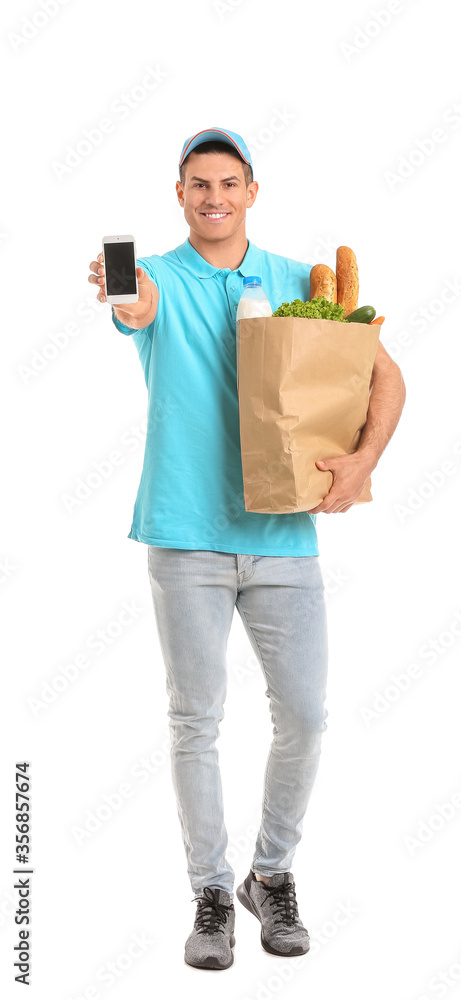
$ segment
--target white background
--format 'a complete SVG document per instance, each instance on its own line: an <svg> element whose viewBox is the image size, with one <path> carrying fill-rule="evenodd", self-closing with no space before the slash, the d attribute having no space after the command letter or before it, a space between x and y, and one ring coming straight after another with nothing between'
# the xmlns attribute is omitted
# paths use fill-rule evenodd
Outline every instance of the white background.
<svg viewBox="0 0 461 1000"><path fill-rule="evenodd" d="M17 996L14 981L14 776L16 760L32 761L32 995L49 1000L104 997L148 999L169 982L173 995L258 1000L306 995L327 1000L349 989L357 1000L400 1000L461 995L461 946L459 936L461 775L459 761L459 516L461 468L459 403L460 269L458 223L461 128L457 6L453 0L382 3L251 0L175 2L69 0L47 17L39 0L5 5L1 38L3 127L1 232L2 304L2 526L0 543L3 664L1 790L0 940L3 996ZM258 922L237 902L235 964L222 974L191 969L183 963L184 944L195 915L169 770L166 690L147 572L147 546L127 539L142 465L147 393L135 345L117 331L86 278L106 232L136 233L138 255L164 254L190 234L174 193L179 155L185 138L212 125L242 133L251 149L260 190L247 219L247 234L257 246L296 259L333 265L337 245L353 246L359 263L361 304L372 303L386 318L380 338L404 374L408 397L401 420L372 477L373 502L317 519L321 564L327 586L330 647L328 717L321 762L293 867L301 916L311 935L311 953L299 960L279 960L260 949ZM229 688L219 744L231 860L238 884L248 874L260 812L263 772L272 733L264 682L236 611L228 646ZM63 498L114 452L132 427L139 443L122 447L123 461L81 505L68 512ZM90 651L91 636L116 620L124 602L137 605L136 617L100 654ZM114 128L62 176L57 165L107 117ZM49 704L34 712L33 704L85 652L89 663ZM151 71L160 82L122 118L113 110ZM111 811L105 798L130 785L131 795ZM143 955L128 957L135 934L147 941ZM143 757L155 761L148 781L137 777ZM102 981L112 961L116 976Z"/></svg>

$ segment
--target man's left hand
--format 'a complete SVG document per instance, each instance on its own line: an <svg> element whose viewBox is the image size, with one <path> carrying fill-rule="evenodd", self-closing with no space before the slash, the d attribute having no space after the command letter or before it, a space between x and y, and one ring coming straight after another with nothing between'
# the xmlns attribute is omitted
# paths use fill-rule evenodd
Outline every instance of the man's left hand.
<svg viewBox="0 0 461 1000"><path fill-rule="evenodd" d="M315 463L321 471L330 471L333 475L333 482L329 491L320 504L307 512L315 514L322 512L330 513L345 512L354 504L361 492L372 470L358 453L353 453L324 460L320 460Z"/></svg>

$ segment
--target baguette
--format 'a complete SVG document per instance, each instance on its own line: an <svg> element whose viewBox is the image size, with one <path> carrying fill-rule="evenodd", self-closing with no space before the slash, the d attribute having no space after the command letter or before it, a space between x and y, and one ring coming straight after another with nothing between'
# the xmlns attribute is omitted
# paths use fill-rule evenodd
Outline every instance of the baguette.
<svg viewBox="0 0 461 1000"><path fill-rule="evenodd" d="M332 269L326 265L322 264L317 264L312 267L310 274L310 301L315 297L323 296L329 301L333 303L337 303L337 281L336 276Z"/></svg>
<svg viewBox="0 0 461 1000"><path fill-rule="evenodd" d="M336 260L337 302L344 307L346 317L355 310L357 306L359 290L358 270L356 258L354 253L348 246L337 247Z"/></svg>

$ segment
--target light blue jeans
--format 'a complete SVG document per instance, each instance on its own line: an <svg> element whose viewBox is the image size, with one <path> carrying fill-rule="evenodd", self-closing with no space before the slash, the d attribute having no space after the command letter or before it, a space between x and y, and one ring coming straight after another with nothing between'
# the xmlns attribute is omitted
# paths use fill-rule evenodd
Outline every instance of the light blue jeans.
<svg viewBox="0 0 461 1000"><path fill-rule="evenodd" d="M326 691L328 648L324 587L318 556L293 557L248 555L204 550L190 550L148 546L148 569L160 646L166 671L171 741L171 769L190 881L195 897L207 886L225 889L233 897L234 872L226 857L228 838L224 822L222 786L216 745L227 688L227 642L236 606L265 678L274 733L265 770L261 823L251 867L253 871L268 876L290 870L319 764L322 733L327 727ZM246 733L250 753L252 732Z"/></svg>

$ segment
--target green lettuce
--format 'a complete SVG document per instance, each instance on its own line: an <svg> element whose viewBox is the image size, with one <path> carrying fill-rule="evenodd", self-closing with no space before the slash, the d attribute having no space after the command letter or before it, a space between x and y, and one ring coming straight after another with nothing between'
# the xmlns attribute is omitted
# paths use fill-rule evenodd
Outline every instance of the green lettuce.
<svg viewBox="0 0 461 1000"><path fill-rule="evenodd" d="M344 307L337 303L332 303L323 296L320 296L306 302L296 299L290 303L284 302L272 315L275 317L295 316L307 318L320 318L334 320L341 322L348 322L345 318L345 311Z"/></svg>

